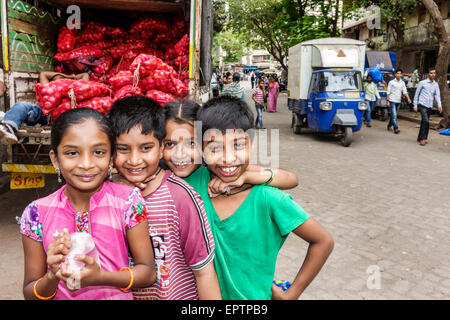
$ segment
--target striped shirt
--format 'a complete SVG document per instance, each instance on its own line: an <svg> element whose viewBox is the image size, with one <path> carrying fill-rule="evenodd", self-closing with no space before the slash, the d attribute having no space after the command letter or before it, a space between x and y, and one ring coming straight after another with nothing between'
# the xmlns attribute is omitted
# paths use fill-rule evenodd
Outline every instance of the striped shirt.
<svg viewBox="0 0 450 320"><path fill-rule="evenodd" d="M256 99L257 104L264 104L264 95L263 90L262 90L258 87L256 88L255 88L252 94L252 98L253 97L255 101Z"/></svg>
<svg viewBox="0 0 450 320"><path fill-rule="evenodd" d="M160 186L152 193L145 197L148 213L149 230L153 245L157 276L156 282L149 288L133 290L134 299L139 300L191 300L198 299L198 293L193 270L202 269L214 259L214 242L201 197L183 180L174 175L171 171L167 170Z"/></svg>
<svg viewBox="0 0 450 320"><path fill-rule="evenodd" d="M420 81L415 93L414 100L414 108L417 108L418 104L422 105L427 108L432 108L435 99L438 105L438 106L442 106L440 96L440 91L438 83L436 81L432 81L427 78L427 79Z"/></svg>

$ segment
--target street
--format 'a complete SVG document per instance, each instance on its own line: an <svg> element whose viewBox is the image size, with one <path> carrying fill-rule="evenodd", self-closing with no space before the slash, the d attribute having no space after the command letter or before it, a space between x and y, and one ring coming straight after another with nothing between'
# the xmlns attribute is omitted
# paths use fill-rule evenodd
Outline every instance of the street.
<svg viewBox="0 0 450 320"><path fill-rule="evenodd" d="M450 245L449 192L450 137L430 131L429 144L422 148L416 141L418 131L417 124L399 119L400 134L396 135L386 130L386 123L374 119L372 128L363 127L359 132L354 133L352 146L345 148L335 139L314 134L294 135L291 128L291 114L287 107L287 93L281 93L278 100L278 113L263 113L264 126L268 129L279 129L280 167L295 172L299 178L299 186L288 191L299 204L331 233L335 242L335 248L322 270L300 298L307 300L342 299L450 299ZM0 196L0 240L2 244L0 255L0 299L22 299L23 263L23 249L16 219L28 203L50 191L56 185L51 185L44 190L11 191ZM277 260L276 279L293 281L300 267L307 250L306 242L290 234L282 249ZM254 105L249 98L250 82L244 82L250 107L254 110Z"/></svg>

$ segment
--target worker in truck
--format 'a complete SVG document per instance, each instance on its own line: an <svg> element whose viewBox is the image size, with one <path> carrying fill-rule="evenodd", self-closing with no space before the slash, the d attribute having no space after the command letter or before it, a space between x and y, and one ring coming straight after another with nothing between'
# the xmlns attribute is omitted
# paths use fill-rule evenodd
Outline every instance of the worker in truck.
<svg viewBox="0 0 450 320"><path fill-rule="evenodd" d="M26 102L16 102L5 114L3 118L0 122L0 143L5 144L13 144L18 142L17 133L18 129L23 123L29 126L33 126L37 124L44 125L48 125L49 121L49 116L43 114L42 110L39 105ZM39 82L42 84L46 84L52 81L63 79L84 80L89 81L89 73L82 73L75 75L69 75L56 72L42 71L39 76ZM1 80L0 91L0 96L3 96L5 89L4 84Z"/></svg>

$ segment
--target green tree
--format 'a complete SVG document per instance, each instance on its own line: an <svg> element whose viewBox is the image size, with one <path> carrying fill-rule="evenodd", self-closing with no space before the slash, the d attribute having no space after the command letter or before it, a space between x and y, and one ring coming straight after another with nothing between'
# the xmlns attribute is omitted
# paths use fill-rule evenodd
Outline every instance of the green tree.
<svg viewBox="0 0 450 320"><path fill-rule="evenodd" d="M214 36L213 43L213 52L216 52L217 48L220 47L224 50L226 54L224 58L224 63L234 63L238 62L245 52L245 39L240 33L235 31L231 28L225 27L218 33ZM217 65L219 61L214 61L214 64ZM216 57L213 58L216 59Z"/></svg>
<svg viewBox="0 0 450 320"><path fill-rule="evenodd" d="M324 1L310 0L229 0L229 23L232 28L241 32L254 47L266 49L280 64L283 69L287 72L287 59L289 47L301 42L312 39L339 35L338 20L340 9L339 0L328 0Z"/></svg>

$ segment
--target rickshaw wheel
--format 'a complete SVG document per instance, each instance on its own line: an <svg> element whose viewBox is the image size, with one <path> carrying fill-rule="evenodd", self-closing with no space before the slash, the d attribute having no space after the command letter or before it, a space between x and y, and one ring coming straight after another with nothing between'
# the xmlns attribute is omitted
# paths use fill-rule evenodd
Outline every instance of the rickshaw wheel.
<svg viewBox="0 0 450 320"><path fill-rule="evenodd" d="M293 133L296 134L301 134L302 132L302 127L300 124L299 126L300 120L296 114L294 112L292 115L292 123L291 128L293 129Z"/></svg>
<svg viewBox="0 0 450 320"><path fill-rule="evenodd" d="M341 139L341 143L342 143L344 147L347 147L351 145L352 141L352 127L345 127L344 131L344 135Z"/></svg>
<svg viewBox="0 0 450 320"><path fill-rule="evenodd" d="M383 108L381 114L381 119L382 121L386 121L388 118L388 110L387 108Z"/></svg>

